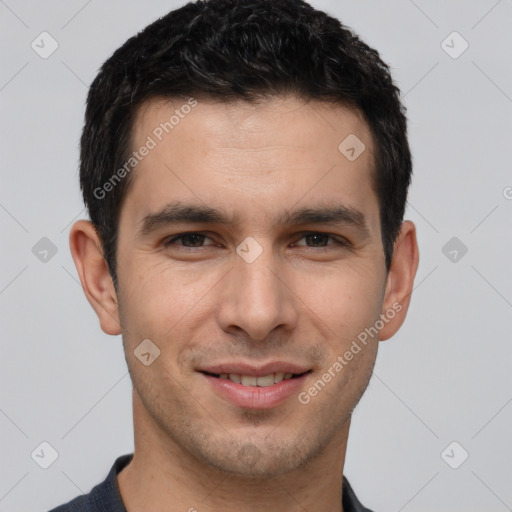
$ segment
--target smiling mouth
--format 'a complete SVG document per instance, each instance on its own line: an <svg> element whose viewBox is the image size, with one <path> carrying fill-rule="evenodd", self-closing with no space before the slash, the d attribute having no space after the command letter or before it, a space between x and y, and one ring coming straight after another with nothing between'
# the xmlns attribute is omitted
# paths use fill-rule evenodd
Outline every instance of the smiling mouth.
<svg viewBox="0 0 512 512"><path fill-rule="evenodd" d="M301 377L311 372L312 370L307 371L299 374L278 372L260 376L238 374L234 373L227 373L217 374L205 371L200 372L205 375L225 380L229 380L234 383L246 386L259 387L269 387L284 381Z"/></svg>

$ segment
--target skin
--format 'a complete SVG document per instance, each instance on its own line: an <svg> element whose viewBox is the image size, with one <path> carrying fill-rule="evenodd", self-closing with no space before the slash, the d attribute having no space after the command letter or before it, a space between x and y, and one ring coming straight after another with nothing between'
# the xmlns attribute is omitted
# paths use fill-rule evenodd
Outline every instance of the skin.
<svg viewBox="0 0 512 512"><path fill-rule="evenodd" d="M166 511L261 511L276 510L341 511L343 471L351 414L369 382L379 342L393 336L405 319L419 258L414 223L405 220L396 242L390 272L386 272L381 235L378 200L372 186L373 144L367 125L356 111L292 97L274 98L261 104L200 102L137 166L120 215L118 247L118 289L116 293L102 254L101 243L89 221L76 221L70 235L70 247L86 296L96 312L104 332L114 335L122 333L126 358L133 384L135 452L133 461L118 475L120 492L128 512L141 510ZM300 403L295 394L273 409L241 409L214 392L207 379L196 370L202 365L241 360L262 363L281 359L310 367L301 392L311 387L364 330L396 304L402 308L306 406ZM233 225L184 223L163 227L145 236L139 235L143 218L174 200L222 209L238 217ZM303 207L314 208L326 204L347 206L363 213L367 231L350 224L333 225L315 224L287 225L275 222L281 213ZM140 148L158 124L168 119L183 102L151 100L139 110L133 135L133 148ZM160 348L160 356L147 367L134 356L134 349L147 337ZM355 134L367 149L352 163L337 148L349 134ZM263 248L260 257L248 264L235 250L246 237L253 237ZM205 234L206 239L180 239L164 246L172 237L190 231ZM333 236L304 237L309 232L318 232Z"/></svg>

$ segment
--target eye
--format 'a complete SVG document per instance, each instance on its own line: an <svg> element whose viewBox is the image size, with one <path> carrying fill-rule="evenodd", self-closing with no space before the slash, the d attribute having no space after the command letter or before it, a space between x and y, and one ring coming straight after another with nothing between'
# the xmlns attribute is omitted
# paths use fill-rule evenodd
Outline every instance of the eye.
<svg viewBox="0 0 512 512"><path fill-rule="evenodd" d="M163 242L164 247L171 247L187 249L198 249L215 245L214 241L204 233L193 232L179 234L168 239ZM310 232L301 234L300 240L306 243L296 242L293 246L303 246L314 249L327 249L331 246L343 246L347 247L351 244L346 240L342 238L337 238L329 234L321 232ZM206 239L214 243L205 244ZM335 243L329 243L330 240Z"/></svg>
<svg viewBox="0 0 512 512"><path fill-rule="evenodd" d="M347 246L349 245L347 241L342 239L338 239L333 236L326 233L318 232L303 233L301 239L305 240L306 244L297 243L294 245L306 245L307 247L318 248L322 248L327 247L330 245L334 245ZM329 239L333 240L335 244L328 244Z"/></svg>
<svg viewBox="0 0 512 512"><path fill-rule="evenodd" d="M211 239L202 233L192 232L188 232L190 233L185 233L175 236L167 240L162 244L167 247L174 245L179 247L196 248L204 247L203 243L207 239ZM181 240L181 245L174 242ZM211 243L206 245L212 245Z"/></svg>

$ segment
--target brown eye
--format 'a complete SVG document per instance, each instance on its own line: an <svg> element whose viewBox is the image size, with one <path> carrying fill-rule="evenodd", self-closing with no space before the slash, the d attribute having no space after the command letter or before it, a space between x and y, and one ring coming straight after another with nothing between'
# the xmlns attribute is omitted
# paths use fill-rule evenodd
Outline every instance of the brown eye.
<svg viewBox="0 0 512 512"><path fill-rule="evenodd" d="M302 234L301 240L303 239L306 243L306 244L298 243L294 245L305 246L315 248L322 248L327 247L333 245L347 245L347 243L342 240L339 240L333 236L326 233L318 232L313 232L309 233ZM329 243L329 239L330 240L334 241L334 243Z"/></svg>
<svg viewBox="0 0 512 512"><path fill-rule="evenodd" d="M204 241L210 238L205 235L201 233L186 233L175 236L163 243L167 248L167 246L176 245L180 247L197 248L203 247ZM175 243L175 242L181 240L181 243Z"/></svg>
<svg viewBox="0 0 512 512"><path fill-rule="evenodd" d="M304 238L308 244L309 241L313 246L321 246L323 247L327 245L329 240L330 236L322 233L317 233L313 234L309 234L304 236Z"/></svg>

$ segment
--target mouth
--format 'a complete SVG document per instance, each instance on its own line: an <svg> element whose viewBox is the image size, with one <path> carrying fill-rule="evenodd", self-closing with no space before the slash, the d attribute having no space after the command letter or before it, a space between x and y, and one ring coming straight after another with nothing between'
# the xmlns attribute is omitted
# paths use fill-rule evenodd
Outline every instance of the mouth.
<svg viewBox="0 0 512 512"><path fill-rule="evenodd" d="M203 375L210 390L233 406L245 409L266 409L276 407L299 392L305 385L306 380L313 370L297 365L276 362L257 367L249 364L227 364L214 366L197 370L199 374Z"/></svg>
<svg viewBox="0 0 512 512"><path fill-rule="evenodd" d="M215 378L232 381L231 382L245 386L258 387L269 387L287 380L299 378L311 372L313 370L308 370L302 373L282 372L277 372L259 376L253 375L248 375L237 373L218 373L220 374L204 371L200 372L204 374Z"/></svg>

